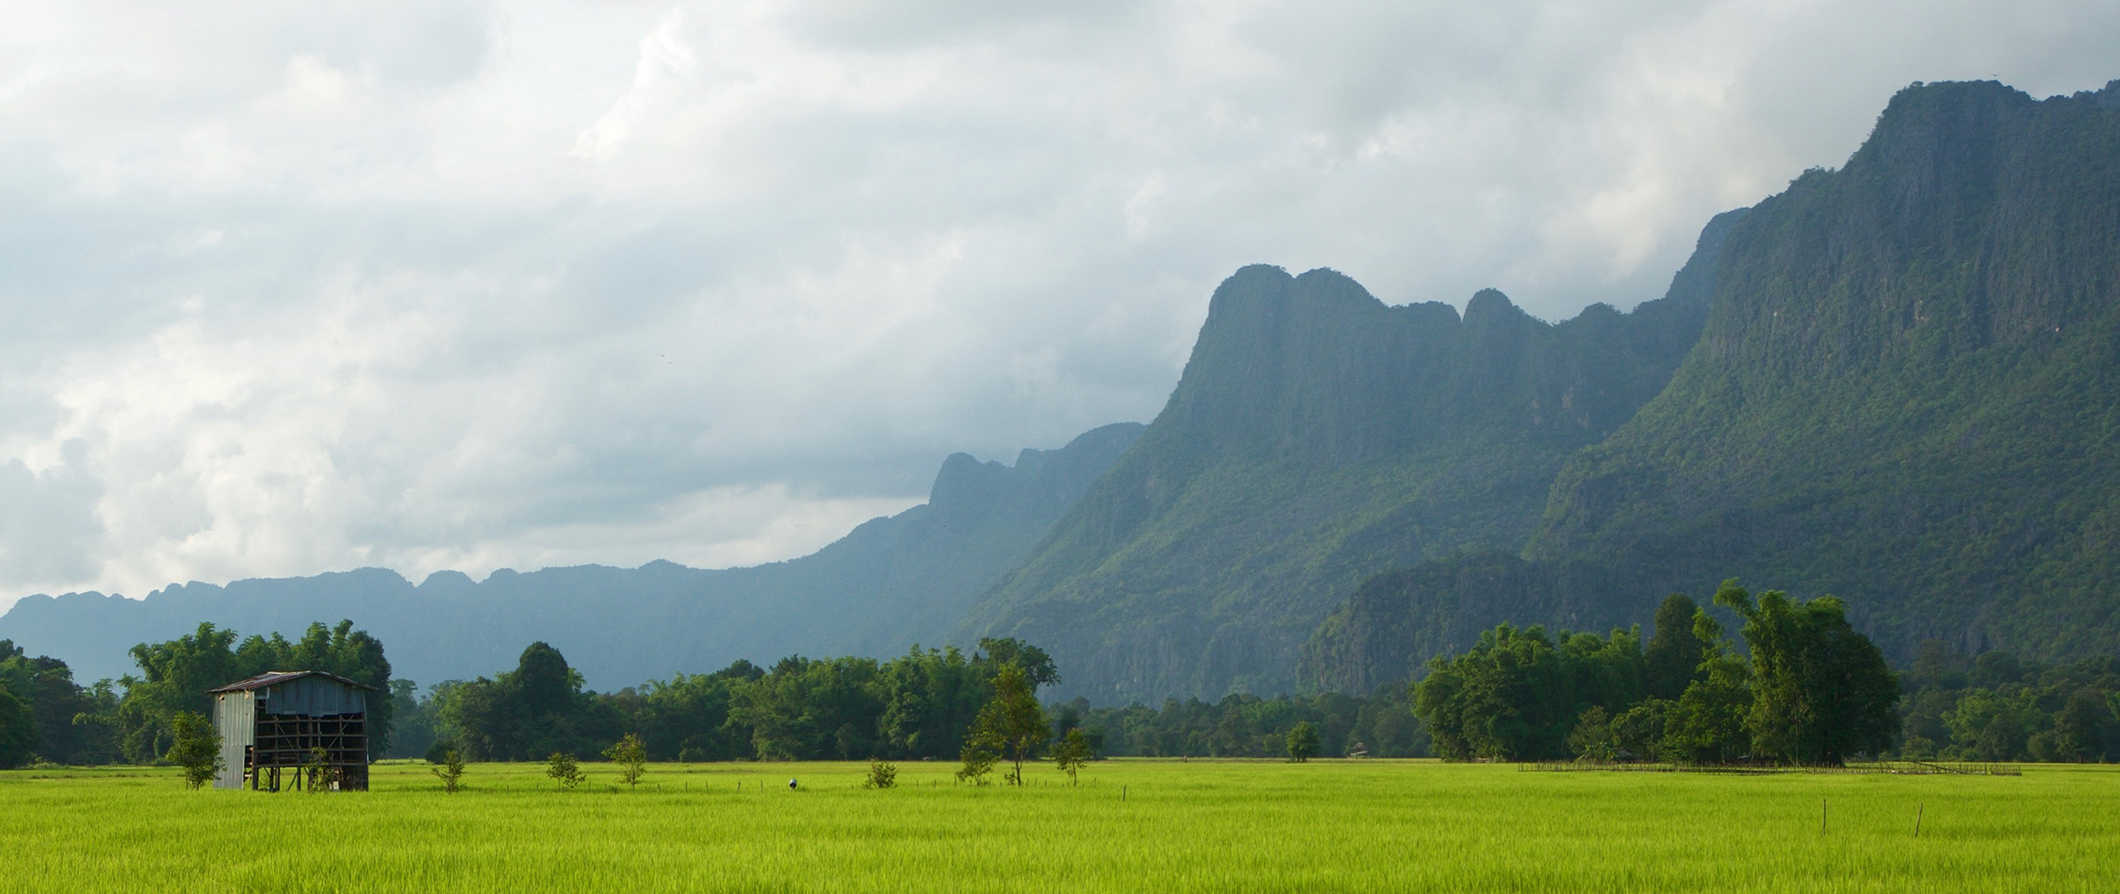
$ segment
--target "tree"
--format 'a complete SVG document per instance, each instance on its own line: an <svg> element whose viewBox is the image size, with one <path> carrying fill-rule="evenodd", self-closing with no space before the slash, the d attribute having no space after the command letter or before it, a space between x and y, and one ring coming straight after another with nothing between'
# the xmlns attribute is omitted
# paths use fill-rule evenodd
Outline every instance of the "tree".
<svg viewBox="0 0 2120 894"><path fill-rule="evenodd" d="M1057 768L1068 775L1071 784L1078 784L1078 772L1091 756L1091 748L1081 729L1077 727L1070 727L1054 751L1053 755Z"/></svg>
<svg viewBox="0 0 2120 894"><path fill-rule="evenodd" d="M602 752L606 758L620 765L620 780L630 786L636 786L644 773L645 753L645 745L637 734L629 732L618 741Z"/></svg>
<svg viewBox="0 0 2120 894"><path fill-rule="evenodd" d="M1590 634L1563 634L1557 644L1539 625L1520 629L1505 623L1482 633L1472 649L1452 658L1431 658L1428 675L1415 689L1414 710L1431 731L1436 752L1447 759L1540 760L1569 755L1567 738L1585 709L1598 704L1611 710L1639 699L1642 663L1638 633L1615 630L1608 638Z"/></svg>
<svg viewBox="0 0 2120 894"><path fill-rule="evenodd" d="M1618 755L1618 748L1608 713L1602 706L1592 706L1584 711L1571 731L1567 740L1569 747L1579 759L1597 761L1614 761Z"/></svg>
<svg viewBox="0 0 2120 894"><path fill-rule="evenodd" d="M444 783L445 792L453 794L461 789L461 780L465 772L464 762L461 753L453 748L444 753L442 764L429 769Z"/></svg>
<svg viewBox="0 0 2120 894"><path fill-rule="evenodd" d="M531 644L521 653L513 680L522 713L532 719L567 714L580 688L580 679L557 649L539 640Z"/></svg>
<svg viewBox="0 0 2120 894"><path fill-rule="evenodd" d="M8 769L24 765L30 761L36 744L35 730L30 709L5 688L0 686L0 769Z"/></svg>
<svg viewBox="0 0 2120 894"><path fill-rule="evenodd" d="M1060 676L1051 657L1042 648L1011 638L982 638L977 645L981 656L976 661L987 663L997 668L1002 665L1014 664L1024 671L1033 690L1040 686L1053 684L1060 681Z"/></svg>
<svg viewBox="0 0 2120 894"><path fill-rule="evenodd" d="M1665 598L1655 614L1653 634L1644 651L1644 687L1649 697L1675 701L1696 677L1705 643L1700 642L1694 634L1694 621L1699 608L1692 599L1682 594L1673 594Z"/></svg>
<svg viewBox="0 0 2120 894"><path fill-rule="evenodd" d="M1286 735L1286 750L1289 759L1294 762L1305 762L1319 752L1319 737L1316 727L1308 721L1301 721L1294 725Z"/></svg>
<svg viewBox="0 0 2120 894"><path fill-rule="evenodd" d="M1704 611L1697 611L1694 624L1696 642L1703 643L1699 677L1689 684L1679 698L1661 711L1661 737L1656 748L1659 757L1675 763L1729 764L1747 752L1748 739L1743 722L1753 699L1748 668L1744 661L1732 653L1721 624Z"/></svg>
<svg viewBox="0 0 2120 894"><path fill-rule="evenodd" d="M988 750L1007 757L1013 766L1006 777L1012 785L1023 785L1022 765L1025 760L1033 759L1049 733L1043 707L1034 699L1032 677L1020 666L1012 662L1002 664L993 679L994 696L980 711L974 722L968 739Z"/></svg>
<svg viewBox="0 0 2120 894"><path fill-rule="evenodd" d="M1847 623L1844 604L1829 595L1797 603L1778 591L1765 591L1756 601L1732 579L1716 592L1715 602L1735 610L1746 622L1741 632L1751 650L1755 694L1745 722L1756 753L1800 764L1838 764L1854 753L1880 753L1890 748L1898 725L1896 706L1900 696L1898 683L1876 646Z"/></svg>
<svg viewBox="0 0 2120 894"><path fill-rule="evenodd" d="M2057 755L2062 759L2073 761L2089 761L2101 759L2108 751L2106 729L2112 725L2113 716L2107 705L2107 699L2094 689L2084 688L2073 693L2055 718L2054 728Z"/></svg>
<svg viewBox="0 0 2120 894"><path fill-rule="evenodd" d="M562 751L555 751L548 758L547 776L555 780L562 787L570 790L578 786L585 778L574 756Z"/></svg>
<svg viewBox="0 0 2120 894"><path fill-rule="evenodd" d="M1666 719L1676 702L1652 698L1632 706L1611 719L1609 729L1614 758L1625 761L1643 761L1653 759L1658 753L1658 747L1665 734Z"/></svg>
<svg viewBox="0 0 2120 894"><path fill-rule="evenodd" d="M196 712L184 711L174 715L172 719L174 742L166 757L171 762L183 768L186 784L193 789L197 789L217 775L222 767L219 733L204 716Z"/></svg>

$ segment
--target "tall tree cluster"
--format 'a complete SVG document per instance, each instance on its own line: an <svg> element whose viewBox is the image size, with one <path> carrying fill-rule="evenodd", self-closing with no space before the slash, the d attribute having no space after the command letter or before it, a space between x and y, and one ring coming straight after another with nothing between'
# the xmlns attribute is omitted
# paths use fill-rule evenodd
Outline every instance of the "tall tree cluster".
<svg viewBox="0 0 2120 894"><path fill-rule="evenodd" d="M1844 605L1832 596L1798 602L1775 590L1754 596L1731 580L1720 587L1714 601L1742 617L1749 660L1737 655L1715 619L1686 596L1673 594L1658 608L1653 635L1644 649L1638 628L1604 636L1501 625L1487 633L1464 655L1430 660L1429 673L1415 689L1415 711L1428 725L1438 754L1453 759L1540 760L1576 756L1613 760L1661 760L1704 763L1750 760L1806 764L1838 763L1855 754L1883 754L1893 746L1898 685L1876 647L1846 622Z"/></svg>
<svg viewBox="0 0 2120 894"><path fill-rule="evenodd" d="M381 643L346 620L331 628L312 623L301 639L291 642L278 634L238 639L238 633L203 622L194 632L166 642L136 644L130 652L141 673L82 687L62 661L47 657L30 658L12 643L0 640L0 766L18 765L35 757L59 763L88 764L114 762L150 763L165 759L176 740L176 717L184 711L210 718L213 704L206 690L272 670L323 670L386 690L390 683L390 668ZM379 757L389 745L393 706L385 698L370 698L371 753ZM19 714L27 719L26 731L19 731L13 719Z"/></svg>
<svg viewBox="0 0 2120 894"><path fill-rule="evenodd" d="M61 660L45 656L31 657L9 640L0 640L0 768L19 766L39 758L57 763L78 764L108 763L118 756L109 720L115 715L120 698L110 680L87 687L75 683L70 668Z"/></svg>
<svg viewBox="0 0 2120 894"><path fill-rule="evenodd" d="M123 678L124 695L118 706L114 726L121 755L130 762L147 763L163 757L174 740L173 717L187 711L210 717L213 703L206 690L276 670L318 670L336 674L375 688L368 701L368 720L371 756L387 753L393 721L393 705L386 695L390 686L390 666L381 643L346 619L331 627L313 622L299 640L289 641L276 632L269 637L252 635L237 642L238 632L203 623L192 633L167 642L134 645L131 652L142 676Z"/></svg>

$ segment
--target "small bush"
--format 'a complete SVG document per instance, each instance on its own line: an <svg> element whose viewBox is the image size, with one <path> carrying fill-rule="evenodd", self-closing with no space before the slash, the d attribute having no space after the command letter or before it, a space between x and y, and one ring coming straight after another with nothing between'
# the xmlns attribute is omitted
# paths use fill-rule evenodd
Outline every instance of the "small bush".
<svg viewBox="0 0 2120 894"><path fill-rule="evenodd" d="M879 789L886 789L894 787L897 770L894 763L873 757L869 765L868 775L864 783L864 788Z"/></svg>
<svg viewBox="0 0 2120 894"><path fill-rule="evenodd" d="M602 752L603 756L620 766L620 780L629 786L636 786L644 771L645 757L645 745L637 734L629 732L620 740Z"/></svg>
<svg viewBox="0 0 2120 894"><path fill-rule="evenodd" d="M183 767L186 784L193 789L198 789L217 775L222 767L220 752L220 736L209 720L195 712L178 712L172 719L175 742L165 757L169 762Z"/></svg>
<svg viewBox="0 0 2120 894"><path fill-rule="evenodd" d="M563 787L571 790L580 784L585 777L573 756L565 752L554 751L548 758L547 775L555 780Z"/></svg>
<svg viewBox="0 0 2120 894"><path fill-rule="evenodd" d="M1085 735L1079 727L1070 728L1053 754L1057 768L1068 776L1071 784L1078 784L1078 772L1091 756L1091 750Z"/></svg>
<svg viewBox="0 0 2120 894"><path fill-rule="evenodd" d="M461 779L464 774L464 765L460 753L452 749L445 752L440 766L432 767L431 771L442 781L446 792L454 794L462 788Z"/></svg>

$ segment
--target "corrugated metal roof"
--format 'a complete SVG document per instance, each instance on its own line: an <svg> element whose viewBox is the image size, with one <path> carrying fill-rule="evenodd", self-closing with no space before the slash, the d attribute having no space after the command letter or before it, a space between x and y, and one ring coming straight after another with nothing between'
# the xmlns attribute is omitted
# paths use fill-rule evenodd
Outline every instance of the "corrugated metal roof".
<svg viewBox="0 0 2120 894"><path fill-rule="evenodd" d="M372 691L382 691L378 688L339 675L322 671L306 670L304 671L272 671L209 690L207 694L261 689L304 677L315 676L327 678L346 685Z"/></svg>

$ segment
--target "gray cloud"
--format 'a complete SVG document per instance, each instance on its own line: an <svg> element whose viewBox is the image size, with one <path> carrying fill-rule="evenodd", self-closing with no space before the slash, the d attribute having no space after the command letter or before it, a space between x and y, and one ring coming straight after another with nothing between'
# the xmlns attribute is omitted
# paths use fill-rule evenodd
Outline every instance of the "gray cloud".
<svg viewBox="0 0 2120 894"><path fill-rule="evenodd" d="M622 5L407 3L333 10L211 2L166 12L130 4L51 4L0 35L0 352L0 604L23 592L96 587L138 594L163 583L385 565L411 574L580 562L730 564L786 558L922 498L935 465L952 450L1005 459L1109 421L1150 418L1169 392L1219 278L1250 261L1343 269L1386 301L1452 300L1493 285L1549 320L1600 300L1624 307L1659 294L1704 220L1851 153L1892 91L1914 80L1996 76L2038 95L2096 87L2108 80L2120 9L2069 3L1678 4L993 4L939 2Z"/></svg>

